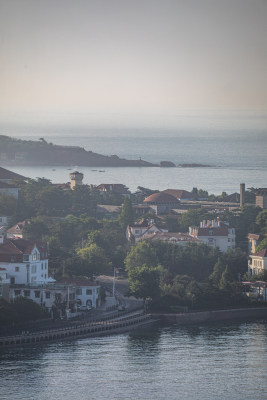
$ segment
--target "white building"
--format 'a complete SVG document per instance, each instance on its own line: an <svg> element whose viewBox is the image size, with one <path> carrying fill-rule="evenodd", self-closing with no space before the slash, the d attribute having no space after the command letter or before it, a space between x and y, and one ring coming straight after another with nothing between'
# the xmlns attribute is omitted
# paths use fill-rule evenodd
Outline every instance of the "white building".
<svg viewBox="0 0 267 400"><path fill-rule="evenodd" d="M128 225L126 231L126 236L127 240L131 242L133 244L137 243L137 242L146 238L152 234L163 232L168 232L168 230L160 228L154 223L154 220L149 221L146 219L142 219L140 222L132 225Z"/></svg>
<svg viewBox="0 0 267 400"><path fill-rule="evenodd" d="M0 226L5 226L9 225L9 224L12 219L12 217L10 216L8 216L4 214L0 214Z"/></svg>
<svg viewBox="0 0 267 400"><path fill-rule="evenodd" d="M25 226L27 226L30 222L27 220L23 220L25 221L19 222L13 226L6 230L6 236L8 239L19 238L23 239L23 233Z"/></svg>
<svg viewBox="0 0 267 400"><path fill-rule="evenodd" d="M27 284L31 283L40 284L48 283L48 251L46 243L36 241L21 239L9 239L0 244L0 267L5 268L7 271L11 284Z"/></svg>
<svg viewBox="0 0 267 400"><path fill-rule="evenodd" d="M264 249L254 254L252 254L249 256L248 267L248 274L251 275L257 275L264 272L264 270L267 270L267 249Z"/></svg>
<svg viewBox="0 0 267 400"><path fill-rule="evenodd" d="M8 301L12 301L18 297L23 297L33 301L41 306L46 307L49 311L54 307L64 312L67 307L67 309L71 308L76 309L76 287L72 285L68 285L53 283L49 284L39 285L34 284L22 285L11 285L9 289L9 296Z"/></svg>
<svg viewBox="0 0 267 400"><path fill-rule="evenodd" d="M99 285L95 282L93 282L88 279L75 279L77 280L61 281L69 285L75 286L76 290L76 300L78 309L82 309L80 310L86 309L97 308L100 304L100 285Z"/></svg>
<svg viewBox="0 0 267 400"><path fill-rule="evenodd" d="M200 227L193 226L189 227L189 235L199 239L204 243L208 245L213 247L217 247L223 252L224 252L231 248L231 249L235 248L235 229L228 226L228 223L220 221L218 218L217 220L207 221L203 220L200 224Z"/></svg>

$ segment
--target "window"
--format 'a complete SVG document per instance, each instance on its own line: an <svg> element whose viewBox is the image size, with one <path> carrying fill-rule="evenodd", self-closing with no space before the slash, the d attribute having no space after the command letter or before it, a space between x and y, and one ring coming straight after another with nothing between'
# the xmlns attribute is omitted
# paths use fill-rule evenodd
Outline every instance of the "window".
<svg viewBox="0 0 267 400"><path fill-rule="evenodd" d="M231 242L231 238L228 238L228 242Z"/></svg>
<svg viewBox="0 0 267 400"><path fill-rule="evenodd" d="M86 289L86 295L92 295L92 289Z"/></svg>
<svg viewBox="0 0 267 400"><path fill-rule="evenodd" d="M29 255L23 255L23 262L29 261Z"/></svg>
<svg viewBox="0 0 267 400"><path fill-rule="evenodd" d="M17 265L15 268L15 272L19 272L20 269Z"/></svg>
<svg viewBox="0 0 267 400"><path fill-rule="evenodd" d="M76 291L76 295L82 295L82 289L81 288L77 288Z"/></svg>
<svg viewBox="0 0 267 400"><path fill-rule="evenodd" d="M36 265L32 265L31 267L31 271L32 273L36 273Z"/></svg>
<svg viewBox="0 0 267 400"><path fill-rule="evenodd" d="M35 291L35 298L40 298L40 291Z"/></svg>
<svg viewBox="0 0 267 400"><path fill-rule="evenodd" d="M20 296L21 292L21 290L14 290L15 297L16 296Z"/></svg>
<svg viewBox="0 0 267 400"><path fill-rule="evenodd" d="M43 270L43 262L41 265L41 269Z"/></svg>
<svg viewBox="0 0 267 400"><path fill-rule="evenodd" d="M32 260L35 261L37 260L37 252L35 251L32 256Z"/></svg>
<svg viewBox="0 0 267 400"><path fill-rule="evenodd" d="M209 230L209 235L213 235L214 234L213 230Z"/></svg>
<svg viewBox="0 0 267 400"><path fill-rule="evenodd" d="M30 295L30 290L24 290L24 295L25 297L29 297Z"/></svg>
<svg viewBox="0 0 267 400"><path fill-rule="evenodd" d="M47 300L48 299L50 298L50 292L46 292L45 295Z"/></svg>

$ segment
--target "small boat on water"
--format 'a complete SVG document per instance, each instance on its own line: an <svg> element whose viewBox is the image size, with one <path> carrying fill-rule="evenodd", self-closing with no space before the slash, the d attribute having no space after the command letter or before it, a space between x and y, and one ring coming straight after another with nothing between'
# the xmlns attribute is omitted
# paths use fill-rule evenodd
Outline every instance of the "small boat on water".
<svg viewBox="0 0 267 400"><path fill-rule="evenodd" d="M99 170L99 172L105 172L105 170Z"/></svg>

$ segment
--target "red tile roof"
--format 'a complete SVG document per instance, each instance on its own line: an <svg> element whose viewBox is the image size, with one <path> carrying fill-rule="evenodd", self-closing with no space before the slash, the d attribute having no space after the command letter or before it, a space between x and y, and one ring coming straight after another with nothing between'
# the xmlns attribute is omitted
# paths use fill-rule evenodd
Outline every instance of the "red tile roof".
<svg viewBox="0 0 267 400"><path fill-rule="evenodd" d="M29 221L25 220L21 222L19 222L7 230L7 233L14 234L22 234L24 227L29 224Z"/></svg>
<svg viewBox="0 0 267 400"><path fill-rule="evenodd" d="M4 243L0 245L0 262L22 262L24 253L26 255L32 254L31 253L35 245L40 253L40 259L48 259L47 252L47 244L39 241L28 240L22 239L16 238L18 239L7 239Z"/></svg>
<svg viewBox="0 0 267 400"><path fill-rule="evenodd" d="M174 238L178 241L176 242L192 242L201 243L203 242L199 239L191 236L189 234L177 232L156 232L156 233L146 236L146 239L158 240L169 241L173 238Z"/></svg>
<svg viewBox="0 0 267 400"><path fill-rule="evenodd" d="M259 240L260 239L260 235L259 234L255 234L249 233L247 236L248 239L252 239Z"/></svg>
<svg viewBox="0 0 267 400"><path fill-rule="evenodd" d="M158 192L160 193L155 193L151 195L144 199L144 203L150 204L148 203L165 204L174 203L178 204L179 202L176 197L164 192Z"/></svg>
<svg viewBox="0 0 267 400"><path fill-rule="evenodd" d="M255 255L253 256L263 257L267 257L267 249L264 249L260 251L252 255Z"/></svg>
<svg viewBox="0 0 267 400"><path fill-rule="evenodd" d="M6 180L21 179L25 180L27 178L23 176L13 172L4 168L0 167L0 180L2 179Z"/></svg>
<svg viewBox="0 0 267 400"><path fill-rule="evenodd" d="M168 189L163 191L163 193L165 193L169 194L173 196L177 199L179 200L186 199L195 199L195 195L192 193L185 190L173 189Z"/></svg>
<svg viewBox="0 0 267 400"><path fill-rule="evenodd" d="M228 236L228 229L226 225L221 224L221 226L219 227L209 227L205 228L195 227L195 231L197 236ZM195 233L191 233L194 234L195 236Z"/></svg>

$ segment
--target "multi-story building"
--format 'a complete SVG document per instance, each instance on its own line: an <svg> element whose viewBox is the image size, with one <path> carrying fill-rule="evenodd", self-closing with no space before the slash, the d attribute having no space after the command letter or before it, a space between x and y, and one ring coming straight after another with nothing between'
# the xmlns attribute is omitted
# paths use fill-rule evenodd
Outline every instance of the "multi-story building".
<svg viewBox="0 0 267 400"><path fill-rule="evenodd" d="M126 236L127 240L133 244L137 243L139 241L144 239L152 234L160 232L168 232L167 230L159 227L154 223L154 220L149 221L146 219L142 219L140 222L130 225L127 226L126 232Z"/></svg>
<svg viewBox="0 0 267 400"><path fill-rule="evenodd" d="M39 241L20 239L9 239L0 243L0 267L5 268L7 271L11 284L30 284L28 283L42 284L48 282L48 251L47 244Z"/></svg>
<svg viewBox="0 0 267 400"><path fill-rule="evenodd" d="M267 270L267 249L264 249L254 254L250 254L248 264L248 274L251 275L258 275L262 273Z"/></svg>
<svg viewBox="0 0 267 400"><path fill-rule="evenodd" d="M195 226L189 227L189 235L199 239L204 243L208 245L213 247L217 247L223 252L228 251L226 250L235 248L235 228L229 227L228 223L220 221L218 218L217 220L207 221L205 220L201 222L199 227Z"/></svg>

